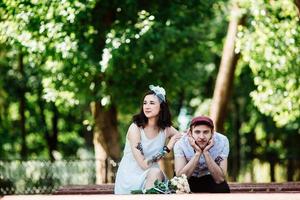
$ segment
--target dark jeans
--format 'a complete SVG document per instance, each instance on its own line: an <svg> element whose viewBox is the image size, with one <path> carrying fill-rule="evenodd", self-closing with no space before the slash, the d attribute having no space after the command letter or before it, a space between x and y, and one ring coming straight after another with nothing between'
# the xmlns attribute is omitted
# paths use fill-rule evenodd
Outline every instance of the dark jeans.
<svg viewBox="0 0 300 200"><path fill-rule="evenodd" d="M230 193L230 190L228 185L226 181L223 182L219 184L216 183L211 175L206 175L202 177L190 177L188 180L190 186L191 192L196 193Z"/></svg>

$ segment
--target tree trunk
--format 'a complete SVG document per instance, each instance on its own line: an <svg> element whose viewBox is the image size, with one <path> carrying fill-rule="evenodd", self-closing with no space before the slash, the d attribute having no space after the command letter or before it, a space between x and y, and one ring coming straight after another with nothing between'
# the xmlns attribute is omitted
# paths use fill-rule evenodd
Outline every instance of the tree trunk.
<svg viewBox="0 0 300 200"><path fill-rule="evenodd" d="M96 164L96 183L99 184L106 182L107 173L105 169L109 169L105 163L108 162L108 157L111 157L113 159L119 159L120 155L120 149L119 138L117 130L117 120L116 111L113 106L106 110L101 104L100 102L91 102L90 107L93 117L94 121L93 136L93 141L95 154ZM98 63L101 58L99 52L102 52L105 46L106 35L116 18L117 10L114 1L109 4L103 10L103 3L99 1L95 6L91 13L93 26L97 31L98 34L94 37L93 47L89 53L91 55L95 55L94 61ZM99 76L94 77L95 88L98 88L94 91L99 91L101 86L101 82L103 78L104 74L99 73Z"/></svg>
<svg viewBox="0 0 300 200"><path fill-rule="evenodd" d="M287 181L293 181L293 175L295 170L294 166L294 162L292 161L295 161L291 158L288 158L287 169Z"/></svg>
<svg viewBox="0 0 300 200"><path fill-rule="evenodd" d="M257 148L257 143L255 133L255 128L257 125L257 123L255 123L248 134L249 134L249 138L248 136L249 141L250 151L247 157L246 158L245 153L243 154L244 158L240 159L243 161L242 166L249 164L247 163L252 163L250 164L251 172L250 170L251 176L251 182L255 180L255 176L256 172L254 170L255 163L254 162L255 158L257 157L255 151Z"/></svg>
<svg viewBox="0 0 300 200"><path fill-rule="evenodd" d="M93 141L95 150L96 166L96 183L99 184L106 182L106 175L107 173L105 163L108 157L109 157L117 162L120 158L121 153L119 141L119 136L117 128L117 114L115 106L111 105L108 109L104 107L98 102L91 103L91 108L95 123L94 130L94 134Z"/></svg>
<svg viewBox="0 0 300 200"><path fill-rule="evenodd" d="M267 147L266 155L266 159L269 163L270 167L270 176L271 182L275 182L275 168L276 162L278 159L277 155L274 149L272 148L268 149ZM268 136L267 134L266 142L268 147L272 146L270 145L272 141L272 137L269 132Z"/></svg>
<svg viewBox="0 0 300 200"><path fill-rule="evenodd" d="M239 131L241 127L242 121L239 114L240 106L237 101L233 100L233 104L232 106L233 108L232 113L233 123L232 121L233 127L233 149L232 156L233 154L232 167L232 173L233 181L237 181L237 178L239 174L240 168L240 162L241 158L240 153L241 149L240 140L240 133Z"/></svg>
<svg viewBox="0 0 300 200"><path fill-rule="evenodd" d="M298 16L300 19L300 0L294 0L295 4L298 9Z"/></svg>
<svg viewBox="0 0 300 200"><path fill-rule="evenodd" d="M53 117L52 115L52 135L50 136L50 140L48 142L49 148L50 154L51 152L51 157L54 158L53 156L53 152L56 150L57 150L58 133L58 127L59 113L57 108L54 102L52 104Z"/></svg>
<svg viewBox="0 0 300 200"><path fill-rule="evenodd" d="M299 154L298 147L297 149L299 138L300 140L299 134L298 134L295 132L291 133L288 133L288 138L287 136L285 146L290 148L287 149L287 168L286 166L287 181L292 181L299 180L299 178L294 180L293 180L294 176L294 175L299 174L300 176L299 169L300 171L299 165L300 167L299 163L297 166L297 161L299 161Z"/></svg>
<svg viewBox="0 0 300 200"><path fill-rule="evenodd" d="M273 160L270 160L270 172L271 182L275 182L275 163L276 165L275 160L271 159Z"/></svg>
<svg viewBox="0 0 300 200"><path fill-rule="evenodd" d="M21 80L19 81L23 82L20 84L19 98L19 109L20 121L21 139L21 158L23 159L27 159L27 148L26 139L25 116L25 107L26 103L25 94L25 84L24 86L25 80L25 75L24 68L23 55L21 51L18 58L18 62L19 70L21 76Z"/></svg>
<svg viewBox="0 0 300 200"><path fill-rule="evenodd" d="M55 104L56 103L52 103L52 107L53 115L51 120L52 124L52 133L51 135L47 126L45 112L45 102L42 98L42 90L43 89L39 88L38 95L39 95L39 99L38 102L40 110L41 116L41 121L47 144L48 148L48 154L51 161L54 161L55 159L53 155L54 150L57 150L58 136L58 125L59 113Z"/></svg>
<svg viewBox="0 0 300 200"><path fill-rule="evenodd" d="M47 126L45 112L45 102L42 97L42 88L41 86L38 90L38 103L40 111L42 130L44 133L47 145L48 145L48 154L51 161L54 161L54 158L51 150L50 143L49 141L51 140L49 131Z"/></svg>
<svg viewBox="0 0 300 200"><path fill-rule="evenodd" d="M221 63L217 77L216 83L213 96L212 103L210 111L210 115L214 122L216 130L222 132L223 130L223 126L224 120L226 116L226 110L227 106L230 96L230 90L231 92L234 77L234 73L237 63L239 55L235 53L235 43L238 25L240 24L241 18L236 17L236 13L238 13L239 9L237 6L233 6L231 13L231 20L230 20L226 38L222 55Z"/></svg>

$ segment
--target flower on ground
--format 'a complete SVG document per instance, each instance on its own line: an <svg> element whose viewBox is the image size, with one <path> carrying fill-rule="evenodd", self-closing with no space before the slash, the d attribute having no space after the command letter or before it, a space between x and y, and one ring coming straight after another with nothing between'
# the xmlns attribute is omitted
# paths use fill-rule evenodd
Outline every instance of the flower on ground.
<svg viewBox="0 0 300 200"><path fill-rule="evenodd" d="M184 175L172 177L172 179L165 182L164 182L157 180L155 181L154 185L155 186L151 188L143 191L144 190L134 190L130 192L133 194L170 194L175 193L177 194L190 193L190 189L186 174L182 174Z"/></svg>

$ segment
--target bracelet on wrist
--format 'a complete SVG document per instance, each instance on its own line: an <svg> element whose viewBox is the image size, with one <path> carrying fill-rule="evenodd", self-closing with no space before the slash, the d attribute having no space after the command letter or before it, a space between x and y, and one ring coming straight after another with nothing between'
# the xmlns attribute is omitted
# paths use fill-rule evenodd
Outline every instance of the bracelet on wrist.
<svg viewBox="0 0 300 200"><path fill-rule="evenodd" d="M165 151L167 153L171 152L170 151L170 149L166 146L163 147L163 151Z"/></svg>

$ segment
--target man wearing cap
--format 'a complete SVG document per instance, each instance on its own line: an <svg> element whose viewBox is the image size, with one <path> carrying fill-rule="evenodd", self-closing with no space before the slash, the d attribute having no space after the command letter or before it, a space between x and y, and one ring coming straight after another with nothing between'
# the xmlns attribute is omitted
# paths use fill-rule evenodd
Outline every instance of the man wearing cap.
<svg viewBox="0 0 300 200"><path fill-rule="evenodd" d="M229 152L229 142L226 136L223 135L214 131L214 126L213 122L209 117L203 116L199 116L192 119L189 130L174 146L175 170L177 176L184 174L187 176L191 191L195 193L206 192L217 193L221 192L226 193L231 191L226 181L227 165L227 159Z"/></svg>

